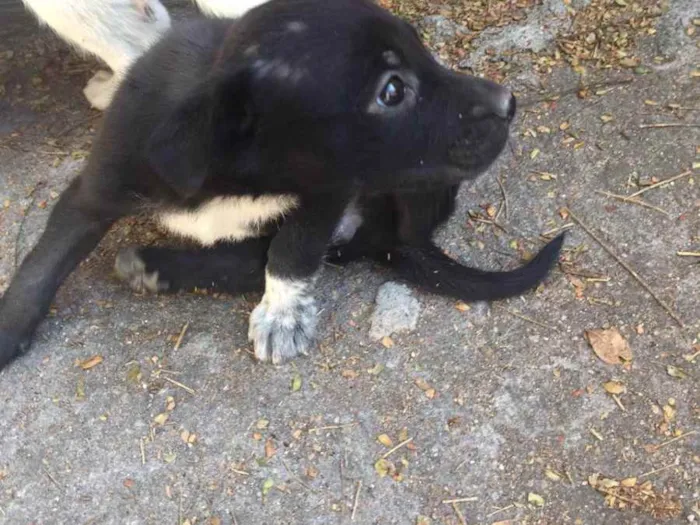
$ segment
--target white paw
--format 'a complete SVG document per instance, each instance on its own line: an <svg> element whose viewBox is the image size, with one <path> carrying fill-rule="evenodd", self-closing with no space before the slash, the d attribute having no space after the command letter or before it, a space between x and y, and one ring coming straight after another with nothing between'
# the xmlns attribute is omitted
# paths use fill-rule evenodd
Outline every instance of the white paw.
<svg viewBox="0 0 700 525"><path fill-rule="evenodd" d="M121 81L121 77L104 70L100 70L89 80L83 92L92 107L101 110L105 110L109 105Z"/></svg>
<svg viewBox="0 0 700 525"><path fill-rule="evenodd" d="M272 278L268 275L266 279L266 291L260 303L253 311L250 317L248 338L253 343L256 358L261 361L270 361L274 364L279 364L300 354L307 354L315 339L317 316L317 309L313 297L306 293L308 283L297 281L291 281Z"/></svg>
<svg viewBox="0 0 700 525"><path fill-rule="evenodd" d="M167 282L160 280L158 271L151 272L147 272L145 263L138 253L138 248L130 247L119 251L115 261L115 271L119 279L127 283L134 292L143 293L147 292L156 293L168 290L169 286Z"/></svg>

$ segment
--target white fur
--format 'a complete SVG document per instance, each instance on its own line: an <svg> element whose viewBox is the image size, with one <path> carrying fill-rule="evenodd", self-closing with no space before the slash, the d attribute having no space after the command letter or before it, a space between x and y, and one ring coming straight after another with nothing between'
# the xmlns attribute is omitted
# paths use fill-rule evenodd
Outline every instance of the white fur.
<svg viewBox="0 0 700 525"><path fill-rule="evenodd" d="M205 203L193 211L181 211L164 213L160 217L161 223L168 229L183 236L194 239L204 245L211 245L221 240L236 241L256 236L260 227L267 222L280 218L298 206L298 199L290 195L263 195L255 198L247 196L231 197L217 197Z"/></svg>
<svg viewBox="0 0 700 525"><path fill-rule="evenodd" d="M95 55L107 64L113 72L99 71L89 82L83 92L93 107L105 110L131 64L159 39L170 26L170 18L168 12L159 0L23 0L24 4L33 12L41 22L47 25L65 40L85 52ZM239 17L250 9L264 2L264 0L195 0L202 11L213 16Z"/></svg>
<svg viewBox="0 0 700 525"><path fill-rule="evenodd" d="M249 325L249 340L253 343L256 358L261 361L271 361L276 365L300 354L306 354L314 341L317 321L317 309L311 292L315 278L304 280L297 280L278 278L266 272L265 292L261 301L251 314Z"/></svg>
<svg viewBox="0 0 700 525"><path fill-rule="evenodd" d="M236 18L241 16L249 10L265 2L267 0L195 0L199 7L205 14L216 17Z"/></svg>
<svg viewBox="0 0 700 525"><path fill-rule="evenodd" d="M160 37L170 26L170 18L167 11L158 0L23 0L26 6L35 13L39 20L50 27L65 40L82 50L95 55L101 59L112 69L113 76L106 72L99 72L88 84L84 92L92 105L103 110L110 102L114 92L123 78L130 65Z"/></svg>

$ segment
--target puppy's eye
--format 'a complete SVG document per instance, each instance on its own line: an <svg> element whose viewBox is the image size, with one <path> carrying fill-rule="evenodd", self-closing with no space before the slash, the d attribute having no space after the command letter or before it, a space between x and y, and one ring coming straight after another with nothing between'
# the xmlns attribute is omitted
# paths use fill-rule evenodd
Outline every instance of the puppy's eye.
<svg viewBox="0 0 700 525"><path fill-rule="evenodd" d="M405 92L405 87L403 82L398 76L392 76L382 90L378 97L378 104L390 107L398 105L404 100Z"/></svg>

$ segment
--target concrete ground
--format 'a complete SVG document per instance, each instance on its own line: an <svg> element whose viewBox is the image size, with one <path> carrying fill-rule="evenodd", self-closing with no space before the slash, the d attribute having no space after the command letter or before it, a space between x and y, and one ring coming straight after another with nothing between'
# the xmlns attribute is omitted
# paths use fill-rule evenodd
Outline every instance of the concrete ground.
<svg viewBox="0 0 700 525"><path fill-rule="evenodd" d="M393 277L369 264L325 268L317 294L322 304L320 344L311 356L277 368L254 363L246 337L247 316L259 297L234 298L205 295L136 296L111 275L112 261L119 246L163 241L160 231L141 220L122 221L63 287L30 352L0 374L0 522L10 524L446 524L646 524L700 522L700 176L700 15L698 2L633 0L402 3L395 0L383 3L416 23L441 59L505 81L517 91L522 106L510 149L490 172L462 194L459 210L440 236L441 245L454 256L483 268L512 268L543 244L541 235L567 227L570 233L560 264L540 289L508 302L468 305L409 290L419 307L416 328L369 336L378 288ZM80 91L98 64L79 57L30 18L17 14L3 18L0 27L0 291L8 284L16 264L39 235L54 199L83 165L101 115L89 109ZM643 189L642 204L605 195L630 195Z"/></svg>

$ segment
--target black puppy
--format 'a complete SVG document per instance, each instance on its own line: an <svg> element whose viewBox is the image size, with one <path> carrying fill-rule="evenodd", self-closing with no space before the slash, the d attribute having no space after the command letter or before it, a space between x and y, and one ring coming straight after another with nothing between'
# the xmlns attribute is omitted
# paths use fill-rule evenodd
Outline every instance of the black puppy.
<svg viewBox="0 0 700 525"><path fill-rule="evenodd" d="M86 166L57 202L41 239L22 264L0 304L0 368L27 347L62 281L90 252L118 218L143 212L155 213L167 228L204 244L203 249L131 248L118 254L116 272L135 289L157 292L208 287L234 293L264 289L264 296L251 315L249 333L258 359L277 363L308 350L313 341L317 314L312 296L315 277L324 257L341 262L368 256L394 268L406 280L436 292L470 300L493 300L523 293L543 280L558 255L563 239L553 240L526 266L511 272L484 272L464 267L445 256L431 241L432 232L452 214L458 184L483 172L503 150L515 109L515 98L503 86L450 71L436 63L410 25L366 0L272 0L237 20L196 20L172 30L133 66L105 117L103 128Z"/></svg>

